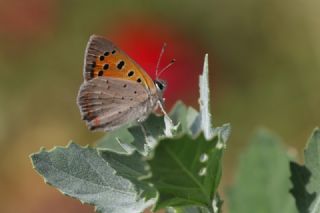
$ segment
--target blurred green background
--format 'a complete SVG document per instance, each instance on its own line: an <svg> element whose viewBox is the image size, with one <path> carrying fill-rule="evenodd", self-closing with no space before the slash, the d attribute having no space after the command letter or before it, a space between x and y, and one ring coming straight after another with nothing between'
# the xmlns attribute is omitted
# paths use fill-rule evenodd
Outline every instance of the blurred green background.
<svg viewBox="0 0 320 213"><path fill-rule="evenodd" d="M133 1L125 0L110 1L102 0L85 1L73 0L15 0L7 1L1 0L0 5L0 201L0 212L93 212L93 207L81 205L78 201L62 196L57 190L44 184L42 179L32 168L28 155L43 146L49 149L56 145L65 145L72 139L81 144L93 143L103 133L90 133L81 119L76 103L76 95L82 80L83 55L88 37L92 34L104 35L116 43L141 65L153 76L156 63L163 42L168 42L168 50L162 63L164 67L172 57L177 59L176 65L161 76L169 82L169 87L165 95L168 110L178 98L190 105L197 107L198 87L198 75L201 71L204 53L209 53L213 120L215 126L229 121L232 125L232 133L225 156L223 186L228 186L232 181L237 159L254 130L261 126L269 127L283 138L288 146L301 151L312 129L320 123L320 97L319 93L320 77L320 2L315 0L306 1L288 0L246 0L242 1L232 0L188 0L182 1L160 0L156 1L138 0Z"/></svg>

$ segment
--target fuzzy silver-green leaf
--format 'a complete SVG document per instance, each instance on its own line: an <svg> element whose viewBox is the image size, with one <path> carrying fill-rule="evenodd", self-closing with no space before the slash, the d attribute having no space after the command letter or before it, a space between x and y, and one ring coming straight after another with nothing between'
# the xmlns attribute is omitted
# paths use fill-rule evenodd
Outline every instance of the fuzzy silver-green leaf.
<svg viewBox="0 0 320 213"><path fill-rule="evenodd" d="M147 176L148 172L144 171L145 163L135 154L130 156L118 155L119 154L104 152L100 156L96 149L85 147L81 147L75 143L71 143L66 147L58 147L50 151L47 151L43 149L39 152L32 155L31 157L34 167L44 178L47 183L57 188L64 194L80 200L81 202L91 204L95 206L97 211L105 213L137 213L152 205L155 201L156 193L153 188L144 183L136 184L138 177ZM134 161L135 164L129 163Z"/></svg>

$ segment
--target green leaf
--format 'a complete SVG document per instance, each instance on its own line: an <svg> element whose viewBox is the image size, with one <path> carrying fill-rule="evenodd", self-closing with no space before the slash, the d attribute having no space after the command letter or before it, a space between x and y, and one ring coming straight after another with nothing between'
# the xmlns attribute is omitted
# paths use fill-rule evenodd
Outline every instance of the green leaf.
<svg viewBox="0 0 320 213"><path fill-rule="evenodd" d="M136 152L129 156L121 155L108 151L99 151L99 155L113 168L116 170L117 174L129 180L135 185L139 195L143 198L148 199L146 200L153 199L158 195L155 189L145 182L143 180L151 176L150 167L144 159Z"/></svg>
<svg viewBox="0 0 320 213"><path fill-rule="evenodd" d="M177 133L177 134L181 134L188 133L192 135L193 135L192 130L191 132L191 127L194 122L199 115L199 114L196 110L191 107L187 107L182 101L177 101L173 108L169 114L170 117L175 124L180 123Z"/></svg>
<svg viewBox="0 0 320 213"><path fill-rule="evenodd" d="M300 166L300 165L294 162L290 162L290 165L291 175L290 179L293 185L293 187L290 191L293 196L294 196L296 203L296 205L300 213L309 213L309 208L312 202L315 198L316 197L316 193L311 194L306 190L306 186L309 182L311 176L311 172L304 166Z"/></svg>
<svg viewBox="0 0 320 213"><path fill-rule="evenodd" d="M310 170L312 174L311 178L310 183L308 186L308 191L320 192L320 131L317 127L317 129L315 129L309 140L306 148L304 154L305 161L306 167Z"/></svg>
<svg viewBox="0 0 320 213"><path fill-rule="evenodd" d="M229 124L225 124L221 127L215 128L212 127L211 115L210 110L210 99L209 76L208 53L205 56L203 70L202 76L201 74L199 78L200 96L199 100L200 106L200 112L199 116L194 119L194 123L191 126L192 132L197 132L200 130L202 130L207 140L208 140L218 135L221 139L220 141L222 146L226 147L226 142L230 134L231 130L231 128Z"/></svg>
<svg viewBox="0 0 320 213"><path fill-rule="evenodd" d="M215 198L214 199L213 203L214 213L222 213L222 208L223 200L221 200L220 195L217 193Z"/></svg>
<svg viewBox="0 0 320 213"><path fill-rule="evenodd" d="M134 148L132 144L134 140L133 136L126 127L123 127L116 130L106 133L104 137L97 141L97 147L99 147L99 149L105 150L109 150L117 153L124 154L129 154L133 152Z"/></svg>
<svg viewBox="0 0 320 213"><path fill-rule="evenodd" d="M210 213L210 210L206 208L197 206L189 206L187 207L178 208L172 209L174 208L169 208L167 211L167 213ZM213 206L213 212L216 213L221 213L222 211L221 209L223 202L217 194L217 195L214 200L212 204Z"/></svg>
<svg viewBox="0 0 320 213"><path fill-rule="evenodd" d="M210 213L210 212L207 208L194 206L189 206L191 207L177 208L173 209L175 208L173 208L166 212L169 213Z"/></svg>
<svg viewBox="0 0 320 213"><path fill-rule="evenodd" d="M293 198L289 193L290 183L289 178L290 174L289 167L289 158L286 152L282 146L280 140L269 132L260 130L254 138L249 148L241 157L234 185L228 194L230 207L229 205L230 213L246 213L250 212L269 213L292 213L297 212L295 207Z"/></svg>
<svg viewBox="0 0 320 213"><path fill-rule="evenodd" d="M180 124L176 133L178 134L180 133L184 133L188 131L186 115L187 113L187 106L181 101L177 101L171 110L169 114L169 116L175 124L180 123Z"/></svg>
<svg viewBox="0 0 320 213"><path fill-rule="evenodd" d="M156 205L156 209L168 207L200 206L208 208L210 212L213 212L212 202L221 177L221 158L224 150L215 147L219 142L217 136L209 141L206 140L203 134L201 134L195 139L188 135L177 138L167 138L162 140L155 150L154 158L149 161L152 172L152 176L150 180L159 192L159 198Z"/></svg>
<svg viewBox="0 0 320 213"><path fill-rule="evenodd" d="M320 212L320 129L316 128L310 138L307 144L307 146L304 153L305 163L306 168L311 172L311 176L309 184L307 184L307 190L310 195L311 193L313 197L315 195L317 196L313 199L312 203L309 208L309 212L312 213L316 213ZM305 201L310 203L310 200ZM296 197L296 199L300 199L298 198ZM306 197L309 198L311 197Z"/></svg>
<svg viewBox="0 0 320 213"><path fill-rule="evenodd" d="M187 129L189 134L193 135L197 135L200 131L200 127L195 124L199 123L196 121L200 119L200 114L194 108L190 107L188 107L187 112L186 118L187 122Z"/></svg>
<svg viewBox="0 0 320 213"><path fill-rule="evenodd" d="M146 165L138 154L134 154L129 156L120 155L106 151L101 152L101 157L95 149L87 147L82 147L71 142L66 148L61 147L57 147L50 151L47 151L43 149L39 152L32 155L31 157L34 167L44 178L47 183L59 189L64 194L80 200L81 202L91 204L96 206L96 210L101 212L116 213L125 213L140 212L154 203L156 194L153 188L142 182L137 183L139 178L147 177L149 173L145 169Z"/></svg>
<svg viewBox="0 0 320 213"><path fill-rule="evenodd" d="M208 75L209 71L208 62L208 54L205 55L203 70L203 74L199 77L200 96L199 100L200 106L201 128L203 131L205 136L208 140L213 137L213 131L211 119L210 108L210 101L209 96L210 98L210 93Z"/></svg>

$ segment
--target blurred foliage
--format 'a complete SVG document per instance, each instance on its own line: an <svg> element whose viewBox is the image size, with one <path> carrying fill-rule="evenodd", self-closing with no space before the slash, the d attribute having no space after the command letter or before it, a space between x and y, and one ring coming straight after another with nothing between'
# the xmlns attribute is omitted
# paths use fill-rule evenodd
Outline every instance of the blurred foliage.
<svg viewBox="0 0 320 213"><path fill-rule="evenodd" d="M320 101L319 93L320 77L319 67L320 47L320 30L318 26L320 10L320 3L314 0L306 1L247 0L243 1L230 0L220 1L205 0L200 2L195 0L175 1L131 1L127 0L111 1L96 0L92 1L32 0L26 1L14 0L0 2L0 137L1 164L0 187L9 193L0 195L3 212L20 212L22 207L24 212L43 212L43 208L50 209L54 212L63 212L56 203L65 202L66 212L78 212L73 201L65 201L41 183L30 167L27 156L45 142L48 148L59 143L64 146L70 138L82 144L88 144L102 135L89 133L81 119L75 101L78 88L82 80L82 67L84 47L90 34L103 34L116 40L121 37L130 37L130 33L116 34L137 23L144 27L141 35L147 34L158 26L169 26L156 38L160 46L169 32L185 38L183 46L196 56L203 56L204 51L210 54L211 68L214 72L211 77L214 123L218 125L225 121L230 122L234 128L226 158L225 182L230 182L234 158L242 149L249 134L258 125L268 126L284 137L289 145L302 149L304 140L313 127L319 125L320 115L319 107ZM169 81L169 87L182 88L185 94L181 99L192 105L196 106L198 94L194 93L190 81ZM202 68L202 60L177 61L188 68L192 66ZM198 77L195 69L183 69L188 74L177 79L183 79L190 74L190 79ZM16 197L23 197L25 202L14 206ZM40 190L32 195L26 193L35 188ZM157 56L151 60L143 63L155 64ZM40 198L45 204L41 207L37 206ZM170 49L174 49L174 43L169 43ZM19 181L22 174L25 178L24 182ZM174 75L174 72L168 72L166 76ZM165 94L170 103L170 94ZM126 50L123 45L119 42L120 47ZM136 50L138 55L142 47ZM48 208L49 204L56 208ZM145 51L148 52L147 43Z"/></svg>
<svg viewBox="0 0 320 213"><path fill-rule="evenodd" d="M255 136L246 151L241 156L236 174L234 186L229 191L229 212L234 213L256 212L263 213L276 213L280 212L287 213L294 213L298 212L294 203L294 199L289 192L290 186L291 186L290 179L289 158L288 154L281 144L281 140L267 131L261 129Z"/></svg>

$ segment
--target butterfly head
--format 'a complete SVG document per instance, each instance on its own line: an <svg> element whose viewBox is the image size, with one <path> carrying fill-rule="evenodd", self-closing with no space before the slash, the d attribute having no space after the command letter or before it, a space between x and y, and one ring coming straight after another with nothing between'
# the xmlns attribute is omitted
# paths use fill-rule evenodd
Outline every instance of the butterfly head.
<svg viewBox="0 0 320 213"><path fill-rule="evenodd" d="M167 82L164 80L160 79L156 79L155 81L154 79L154 83L156 88L157 100L158 100L163 104L164 102L163 93L167 86Z"/></svg>
<svg viewBox="0 0 320 213"><path fill-rule="evenodd" d="M154 82L156 86L156 88L158 93L163 93L163 92L166 88L167 86L167 82L164 80L160 79L156 79L155 81L154 79Z"/></svg>

